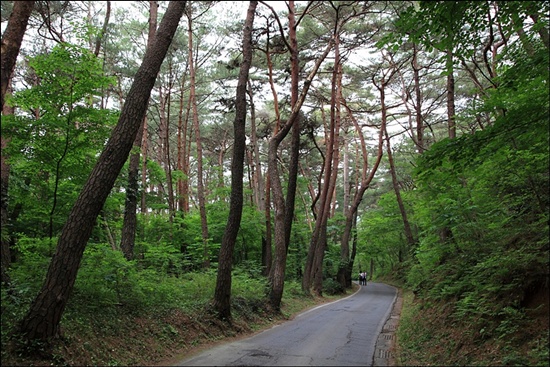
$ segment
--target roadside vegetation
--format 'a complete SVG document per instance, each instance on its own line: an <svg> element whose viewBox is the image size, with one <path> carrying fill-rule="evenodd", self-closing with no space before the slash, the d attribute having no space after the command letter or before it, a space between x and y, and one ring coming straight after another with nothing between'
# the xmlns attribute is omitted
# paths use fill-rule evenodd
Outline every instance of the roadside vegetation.
<svg viewBox="0 0 550 367"><path fill-rule="evenodd" d="M286 320L311 306L345 296L345 292L320 298L304 295L298 282L292 280L286 282L281 311L275 311L270 308L265 296L266 279L251 267L234 271L232 304L233 316L232 322L222 321L211 312L210 304L215 285L215 271L190 273L183 275L166 275L138 263L125 260L120 251L114 251L107 245L94 245L87 249L75 290L62 319L61 337L51 344L32 345L32 350L25 350L14 332L15 322L21 318L40 284L47 258L28 260L27 266L16 268L12 273L13 281L16 286L10 291L2 290L2 366L74 366L97 365L106 366L143 365L164 365L170 361L174 362L205 346L221 340L249 335L255 331ZM35 247L33 253L40 252Z"/></svg>
<svg viewBox="0 0 550 367"><path fill-rule="evenodd" d="M404 303L397 334L396 365L407 366L450 365L459 366L547 366L549 358L548 335L549 316L547 291L541 289L529 301L522 310L507 308L491 316L486 316L483 320L478 317L460 319L454 310L455 304L451 302L420 300L410 291L404 292Z"/></svg>

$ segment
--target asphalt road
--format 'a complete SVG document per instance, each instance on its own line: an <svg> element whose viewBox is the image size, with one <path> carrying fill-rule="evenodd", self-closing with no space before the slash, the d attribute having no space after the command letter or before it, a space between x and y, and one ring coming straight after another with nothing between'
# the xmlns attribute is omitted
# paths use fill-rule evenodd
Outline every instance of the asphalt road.
<svg viewBox="0 0 550 367"><path fill-rule="evenodd" d="M178 362L174 366L344 366L372 366L376 341L385 322L389 317L397 292L395 288L384 284L370 282L354 294L341 300L319 306L297 316L291 320L246 339L218 346L187 359Z"/></svg>

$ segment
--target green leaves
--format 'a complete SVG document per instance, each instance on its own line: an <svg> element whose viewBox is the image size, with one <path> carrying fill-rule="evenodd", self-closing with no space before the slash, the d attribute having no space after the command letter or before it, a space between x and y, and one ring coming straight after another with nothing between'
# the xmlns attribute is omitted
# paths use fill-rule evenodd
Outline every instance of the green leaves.
<svg viewBox="0 0 550 367"><path fill-rule="evenodd" d="M40 54L29 61L30 66L39 80L39 84L15 94L14 102L23 109L32 109L39 108L43 114L52 114L56 115L61 112L71 111L77 103L89 103L93 101L88 98L100 95L102 89L115 83L115 79L104 76L100 61L89 51L78 46L66 43L61 43L54 47L50 53Z"/></svg>
<svg viewBox="0 0 550 367"><path fill-rule="evenodd" d="M19 115L2 117L2 135L9 140L8 147L2 152L7 156L11 166L12 184L9 191L20 200L12 204L23 205L26 218L31 222L46 222L49 215L54 232L60 229L65 219L69 204L74 201L96 158L106 141L112 127L116 122L118 114L112 111L94 107L97 103L96 97L115 80L104 76L100 61L86 49L65 42L54 47L51 52L39 55L29 60L29 64L36 76L37 83L30 88L15 92L10 103L19 107L23 113ZM23 232L38 226L28 226L23 222L18 222ZM34 195L31 199L26 193L30 187ZM25 182L24 186L16 185Z"/></svg>

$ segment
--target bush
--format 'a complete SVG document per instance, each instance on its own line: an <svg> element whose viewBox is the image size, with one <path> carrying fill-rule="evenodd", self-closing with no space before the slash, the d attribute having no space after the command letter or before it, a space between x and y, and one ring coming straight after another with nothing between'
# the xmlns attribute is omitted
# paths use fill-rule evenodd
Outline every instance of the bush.
<svg viewBox="0 0 550 367"><path fill-rule="evenodd" d="M323 280L323 292L328 295L334 295L341 294L345 292L345 290L340 283L335 280L331 278L330 278Z"/></svg>

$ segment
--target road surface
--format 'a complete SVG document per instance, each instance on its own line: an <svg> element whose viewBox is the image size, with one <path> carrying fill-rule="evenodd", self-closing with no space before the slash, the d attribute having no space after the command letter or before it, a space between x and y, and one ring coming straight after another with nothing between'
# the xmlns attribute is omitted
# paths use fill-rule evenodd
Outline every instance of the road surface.
<svg viewBox="0 0 550 367"><path fill-rule="evenodd" d="M243 340L221 345L179 362L174 366L337 366L372 366L376 342L385 322L389 317L397 292L395 288L384 284L369 282L367 286L362 286L357 292L350 296L337 301L319 306L303 313L291 320Z"/></svg>

